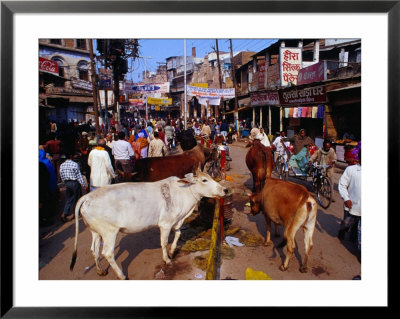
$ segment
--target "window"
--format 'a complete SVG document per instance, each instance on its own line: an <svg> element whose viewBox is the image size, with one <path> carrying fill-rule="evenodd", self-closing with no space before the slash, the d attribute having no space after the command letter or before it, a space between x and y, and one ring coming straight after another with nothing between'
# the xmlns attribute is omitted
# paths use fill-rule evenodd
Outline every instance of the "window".
<svg viewBox="0 0 400 319"><path fill-rule="evenodd" d="M50 44L62 45L61 39L50 39Z"/></svg>
<svg viewBox="0 0 400 319"><path fill-rule="evenodd" d="M58 66L59 74L60 77L65 77L65 66L66 68L64 61L59 57L53 57L52 60L56 62ZM64 87L64 82L63 80L59 80L54 83L56 87Z"/></svg>
<svg viewBox="0 0 400 319"><path fill-rule="evenodd" d="M77 39L76 42L76 48L80 49L85 50L87 49L86 44L86 39Z"/></svg>
<svg viewBox="0 0 400 319"><path fill-rule="evenodd" d="M89 63L85 61L79 61L77 65L78 77L80 80L89 81L89 73L88 71Z"/></svg>

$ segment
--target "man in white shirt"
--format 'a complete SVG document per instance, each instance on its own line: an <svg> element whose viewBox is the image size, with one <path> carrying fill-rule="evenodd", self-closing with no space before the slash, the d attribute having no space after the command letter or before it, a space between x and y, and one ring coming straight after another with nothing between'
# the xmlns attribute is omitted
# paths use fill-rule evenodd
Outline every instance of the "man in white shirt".
<svg viewBox="0 0 400 319"><path fill-rule="evenodd" d="M287 153L284 146L283 147L282 142L284 143L287 148L290 146L290 142L284 142L282 141L281 143L282 138L285 138L285 131L281 131L280 134L280 136L276 137L273 143L274 147L275 145L276 150L274 154L274 160L276 161L278 157L278 155L280 155L284 157L285 161L287 161Z"/></svg>
<svg viewBox="0 0 400 319"><path fill-rule="evenodd" d="M111 184L111 180L116 177L114 172L108 152L105 149L106 143L104 139L99 139L97 145L89 154L88 160L88 164L91 168L90 179L90 190L92 191L99 187Z"/></svg>
<svg viewBox="0 0 400 319"><path fill-rule="evenodd" d="M353 226L357 226L359 221L361 221L361 151L359 151L357 164L348 166L341 177L339 181L338 189L340 194L344 201L344 218L340 225L340 229L338 235L338 239L344 239L345 232L348 232Z"/></svg>
<svg viewBox="0 0 400 319"><path fill-rule="evenodd" d="M125 133L123 132L119 132L118 135L118 140L113 142L112 151L114 157L116 170L117 169L127 173L131 173L132 171L131 159L134 159L134 152L130 143L125 140Z"/></svg>

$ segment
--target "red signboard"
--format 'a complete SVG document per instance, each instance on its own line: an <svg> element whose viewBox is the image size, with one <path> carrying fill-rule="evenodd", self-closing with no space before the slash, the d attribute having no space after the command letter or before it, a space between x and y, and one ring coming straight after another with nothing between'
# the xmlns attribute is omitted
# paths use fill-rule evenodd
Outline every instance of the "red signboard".
<svg viewBox="0 0 400 319"><path fill-rule="evenodd" d="M326 92L325 86L316 86L302 89L298 89L287 91L279 92L279 97L281 105L305 104L316 103L322 103L327 101Z"/></svg>
<svg viewBox="0 0 400 319"><path fill-rule="evenodd" d="M39 58L39 71L49 73L56 75L59 75L58 66L56 62L40 57Z"/></svg>
<svg viewBox="0 0 400 319"><path fill-rule="evenodd" d="M305 68L299 70L297 81L297 85L306 84L314 82L319 82L325 80L326 80L326 61L322 61L320 62L312 65Z"/></svg>
<svg viewBox="0 0 400 319"><path fill-rule="evenodd" d="M279 105L279 97L278 92L263 92L265 93L260 93L251 95L251 105L254 106L273 105Z"/></svg>

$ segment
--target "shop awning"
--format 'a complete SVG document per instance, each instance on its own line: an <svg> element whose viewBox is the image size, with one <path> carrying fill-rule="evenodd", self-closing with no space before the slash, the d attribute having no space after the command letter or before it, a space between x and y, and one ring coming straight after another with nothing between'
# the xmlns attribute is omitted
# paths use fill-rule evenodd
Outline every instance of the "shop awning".
<svg viewBox="0 0 400 319"><path fill-rule="evenodd" d="M341 88L328 91L327 93L341 91L350 89L359 88L361 87L361 83L359 83L345 87Z"/></svg>
<svg viewBox="0 0 400 319"><path fill-rule="evenodd" d="M246 106L238 108L238 112L248 109L253 108L249 106ZM225 114L230 114L234 113L234 109L233 111L225 112Z"/></svg>

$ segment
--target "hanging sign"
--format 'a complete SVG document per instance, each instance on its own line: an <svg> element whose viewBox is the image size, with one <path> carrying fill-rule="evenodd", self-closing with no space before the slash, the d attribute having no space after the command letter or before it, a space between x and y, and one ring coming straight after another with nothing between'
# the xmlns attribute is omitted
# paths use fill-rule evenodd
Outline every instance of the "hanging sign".
<svg viewBox="0 0 400 319"><path fill-rule="evenodd" d="M221 89L205 88L199 87L187 86L187 95L191 96L195 96L201 98L226 98L230 99L235 97L235 91L233 88L225 89Z"/></svg>
<svg viewBox="0 0 400 319"><path fill-rule="evenodd" d="M53 61L49 60L41 57L39 57L39 71L48 73L59 76L58 65L55 61Z"/></svg>
<svg viewBox="0 0 400 319"><path fill-rule="evenodd" d="M281 86L287 86L292 84L297 86L297 81L299 70L301 69L302 61L302 48L296 48L280 47L280 66L281 82Z"/></svg>
<svg viewBox="0 0 400 319"><path fill-rule="evenodd" d="M319 82L327 79L327 70L326 61L322 61L320 62L307 67L300 70L298 74L297 85L306 84L314 82Z"/></svg>
<svg viewBox="0 0 400 319"><path fill-rule="evenodd" d="M279 96L278 92L266 92L264 93L252 94L251 97L251 105L253 106L272 105L279 105Z"/></svg>
<svg viewBox="0 0 400 319"><path fill-rule="evenodd" d="M300 90L293 90L281 92L279 94L280 103L284 105L298 104L319 103L327 101L326 92L325 86L316 86L314 87L305 88Z"/></svg>
<svg viewBox="0 0 400 319"><path fill-rule="evenodd" d="M147 99L147 103L149 104L166 105L171 105L172 103L172 98L160 98L148 97Z"/></svg>

